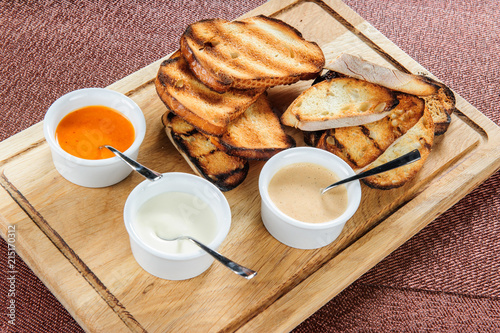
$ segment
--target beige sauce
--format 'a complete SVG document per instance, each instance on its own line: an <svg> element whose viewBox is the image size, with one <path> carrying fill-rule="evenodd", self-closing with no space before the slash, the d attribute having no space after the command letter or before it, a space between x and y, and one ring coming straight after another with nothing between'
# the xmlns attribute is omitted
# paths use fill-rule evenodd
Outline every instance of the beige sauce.
<svg viewBox="0 0 500 333"><path fill-rule="evenodd" d="M332 184L340 179L335 173L320 165L311 163L296 163L284 167L277 172L271 180L268 188L268 192L273 203L285 214L299 221L313 223L320 223L329 221L338 217L346 210L348 200L347 191L344 185L336 187L321 195L320 190L325 187Z"/></svg>

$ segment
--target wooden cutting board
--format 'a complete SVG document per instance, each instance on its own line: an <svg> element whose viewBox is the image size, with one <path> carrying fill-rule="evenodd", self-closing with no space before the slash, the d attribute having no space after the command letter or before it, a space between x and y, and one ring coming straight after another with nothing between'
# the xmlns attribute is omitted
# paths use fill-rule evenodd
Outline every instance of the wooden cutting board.
<svg viewBox="0 0 500 333"><path fill-rule="evenodd" d="M253 332L289 331L305 319L500 168L500 128L456 94L458 109L446 134L438 137L430 157L415 180L401 188L388 191L378 191L362 186L363 196L360 208L334 243L318 250L298 250L283 245L268 234L261 221L257 180L263 162L251 162L249 176L237 189L225 193L231 207L233 219L231 231L219 250L236 261L257 270L259 275L248 282L215 263L201 276L185 281L165 281L149 275L138 266L132 255L121 212L128 194L143 179L136 174L110 188L90 189L76 186L63 179L54 168L40 123L0 143L0 224L3 238L15 226L17 252L68 310L83 328L92 332L125 332L129 331L170 332L226 331ZM306 39L316 41L323 49L328 61L341 52L353 53L380 64L413 73L432 75L339 0L321 1L272 0L244 16L263 14L283 20L300 30ZM166 108L156 95L153 81L160 64L160 60L108 87L132 98L144 111L148 129L138 160L160 172L193 172L164 134L160 119ZM269 89L270 98L276 109L283 109L312 82L303 82L290 86ZM294 136L301 142L299 133L291 131Z"/></svg>

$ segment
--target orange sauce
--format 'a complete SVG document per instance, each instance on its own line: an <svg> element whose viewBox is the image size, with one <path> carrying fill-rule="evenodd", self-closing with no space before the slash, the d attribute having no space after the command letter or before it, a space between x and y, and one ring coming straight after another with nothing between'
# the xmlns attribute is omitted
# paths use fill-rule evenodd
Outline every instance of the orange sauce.
<svg viewBox="0 0 500 333"><path fill-rule="evenodd" d="M70 154L85 159L103 159L116 156L112 152L105 148L101 150L99 147L106 144L114 147L122 152L128 149L132 144L135 139L135 131L133 125L127 118L117 111L111 108L100 105L93 105L84 107L71 112L61 120L56 129L56 139L61 148Z"/></svg>

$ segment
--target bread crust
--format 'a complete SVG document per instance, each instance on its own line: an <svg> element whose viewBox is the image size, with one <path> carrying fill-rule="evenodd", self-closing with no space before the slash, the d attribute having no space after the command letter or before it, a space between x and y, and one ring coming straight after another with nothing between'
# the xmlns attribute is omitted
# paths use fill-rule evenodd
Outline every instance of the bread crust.
<svg viewBox="0 0 500 333"><path fill-rule="evenodd" d="M439 86L424 76L411 74L385 67L362 59L361 57L346 53L342 54L325 66L325 68L345 75L377 84L381 85L390 89L418 96L426 96L436 94Z"/></svg>
<svg viewBox="0 0 500 333"><path fill-rule="evenodd" d="M201 132L210 135L214 135L218 136L223 134L225 131L225 125L215 125L205 121L205 119L198 116L185 107L174 98L159 84L158 85L158 80L155 81L158 95L167 107L172 110L177 110L172 112L182 117L186 121L192 125L196 124L196 128Z"/></svg>
<svg viewBox="0 0 500 333"><path fill-rule="evenodd" d="M220 73L218 77L210 71L205 70L198 60L196 56L192 50L189 46L187 42L187 36L191 35L192 28L188 27L185 33L180 39L180 48L182 55L189 65L191 69L198 79L199 79L208 87L213 90L217 92L222 93L226 92L229 88L231 84L230 78Z"/></svg>
<svg viewBox="0 0 500 333"><path fill-rule="evenodd" d="M391 112L389 116L376 122L354 127L321 130L309 132L304 130L304 140L307 144L327 150L341 157L352 167L360 171L371 169L405 154L416 148L420 151L421 159L409 165L377 175L362 179L363 183L372 188L386 190L403 186L412 180L423 166L431 151L435 136L442 134L447 130L451 120L451 115L455 109L455 97L452 91L443 84L431 78L415 75L404 75L400 77L400 72L387 69L387 73L395 73L399 78L406 77L408 84L397 85L392 82L384 82L384 75L377 75L377 65L360 62L348 70L343 70L339 67L333 66L328 68L342 71L341 73L331 70L316 79L314 84L318 85L325 81L343 78L353 78L349 74L399 91L406 91L410 94L398 93L399 104ZM361 71L355 69L363 65L368 65ZM402 110L412 110L411 116ZM397 120L394 127L391 120ZM356 76L360 72L366 75ZM404 115L409 115L404 119L400 119ZM401 116L396 116L399 110ZM343 65L350 62L344 61Z"/></svg>
<svg viewBox="0 0 500 333"><path fill-rule="evenodd" d="M364 60L360 57L351 54L343 53L324 67L330 70L326 75L344 76L357 78L381 85L394 90L414 95L423 98L432 116L435 126L435 135L441 135L446 132L451 122L451 115L454 111L456 102L454 94L446 85L431 78L426 76L406 73L396 70L387 68Z"/></svg>
<svg viewBox="0 0 500 333"><path fill-rule="evenodd" d="M422 97L425 101L426 105L430 112L434 122L435 126L435 135L441 135L445 133L449 127L451 120L451 116L455 110L456 100L455 96L452 90L445 85L432 79L428 78L428 80L433 82L440 87L436 94Z"/></svg>

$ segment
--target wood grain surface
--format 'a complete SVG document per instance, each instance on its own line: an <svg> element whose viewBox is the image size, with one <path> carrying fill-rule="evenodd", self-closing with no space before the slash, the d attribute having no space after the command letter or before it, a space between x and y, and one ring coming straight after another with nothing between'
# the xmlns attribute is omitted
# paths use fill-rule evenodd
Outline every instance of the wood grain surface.
<svg viewBox="0 0 500 333"><path fill-rule="evenodd" d="M49 148L44 139L41 123L0 143L1 190L0 223L4 237L8 225L15 224L18 231L18 252L86 331L180 332L207 331L285 331L293 328L487 178L500 167L500 129L457 94L457 110L447 133L437 139L430 157L416 179L401 188L388 191L373 190L363 186L363 196L360 208L334 243L318 250L298 250L283 245L268 234L261 221L257 181L263 162L251 162L248 178L235 190L225 193L231 207L233 219L231 231L219 250L234 260L259 271L257 277L249 281L242 279L216 263L200 276L186 281L165 281L150 275L141 269L132 256L122 217L123 207L128 194L143 178L134 173L119 184L104 189L91 189L76 186L63 179L53 167ZM297 28L307 39L316 41L323 49L328 61L341 52L349 52L380 64L413 73L432 75L340 1L280 1L274 0L247 14L251 16L261 13L281 19ZM139 161L159 172L193 172L166 137L160 119L166 109L155 93L153 80L159 67L160 60L108 87L132 98L144 111L148 130L139 154ZM301 82L294 85L269 89L269 97L276 109L283 110L310 82ZM301 145L300 132L288 129Z"/></svg>

